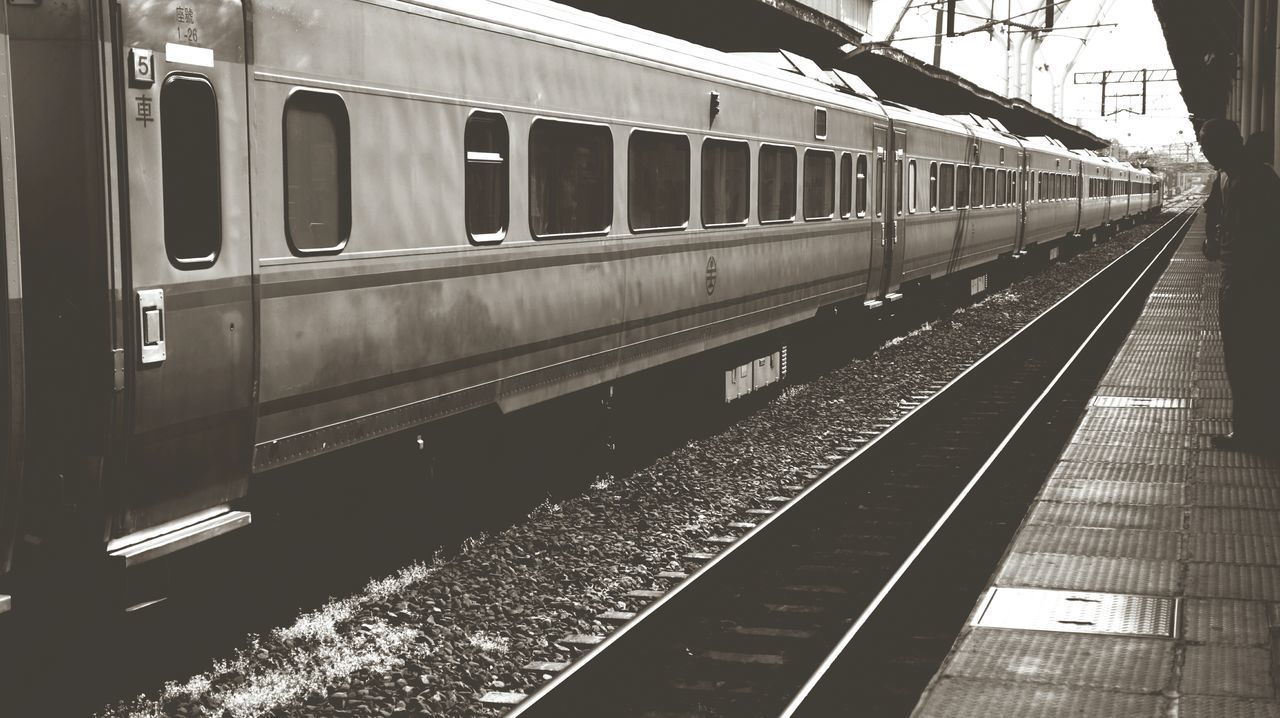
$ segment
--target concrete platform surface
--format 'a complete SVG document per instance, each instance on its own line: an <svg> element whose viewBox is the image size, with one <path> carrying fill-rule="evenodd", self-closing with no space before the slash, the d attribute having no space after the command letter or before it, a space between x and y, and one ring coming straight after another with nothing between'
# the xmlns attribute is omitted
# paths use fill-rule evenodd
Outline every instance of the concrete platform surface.
<svg viewBox="0 0 1280 718"><path fill-rule="evenodd" d="M1204 234L1202 217L1189 233L1147 301L1142 316L1110 366L1073 437L1035 501L987 591L914 711L913 718L971 718L1077 716L1096 718L1280 718L1280 587L1280 461L1210 448L1209 436L1230 431L1230 402L1217 323L1219 268L1199 254Z"/></svg>

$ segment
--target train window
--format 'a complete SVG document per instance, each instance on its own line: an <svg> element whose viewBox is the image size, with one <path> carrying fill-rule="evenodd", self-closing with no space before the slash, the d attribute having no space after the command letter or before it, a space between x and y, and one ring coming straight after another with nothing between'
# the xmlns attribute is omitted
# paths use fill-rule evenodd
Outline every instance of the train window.
<svg viewBox="0 0 1280 718"><path fill-rule="evenodd" d="M840 217L846 220L852 216L853 196L853 165L851 153L843 153L841 159L840 180Z"/></svg>
<svg viewBox="0 0 1280 718"><path fill-rule="evenodd" d="M348 241L352 226L351 197L350 127L347 111L341 96L334 93L310 91L297 91L289 96L284 108L284 145L286 225L288 243L295 254L320 254L340 252Z"/></svg>
<svg viewBox="0 0 1280 718"><path fill-rule="evenodd" d="M917 212L918 204L918 187L917 164L915 160L910 160L908 164L908 171L906 181L908 200L908 211L913 214Z"/></svg>
<svg viewBox="0 0 1280 718"><path fill-rule="evenodd" d="M760 148L759 165L759 207L761 222L788 222L794 220L796 206L796 150L792 147L762 144Z"/></svg>
<svg viewBox="0 0 1280 718"><path fill-rule="evenodd" d="M749 211L750 150L747 143L713 139L706 139L702 145L701 191L702 219L703 225L708 227L746 224Z"/></svg>
<svg viewBox="0 0 1280 718"><path fill-rule="evenodd" d="M971 173L970 192L970 205L975 208L983 206L983 168L979 166L974 166Z"/></svg>
<svg viewBox="0 0 1280 718"><path fill-rule="evenodd" d="M883 189L886 181L886 160L879 155L876 159L876 173L874 181L875 185L874 204L874 212L876 217L882 217L884 209Z"/></svg>
<svg viewBox="0 0 1280 718"><path fill-rule="evenodd" d="M896 159L894 169L896 180L896 190L894 200L896 216L900 216L903 214L904 196L904 164L902 159Z"/></svg>
<svg viewBox="0 0 1280 718"><path fill-rule="evenodd" d="M685 229L689 222L690 150L689 141L686 135L636 130L630 137L628 151L628 172L629 220L632 231Z"/></svg>
<svg viewBox="0 0 1280 718"><path fill-rule="evenodd" d="M160 100L164 233L166 251L172 264L180 269L195 269L213 266L221 247L221 189L217 102L212 85L204 77L176 74L168 77L162 87Z"/></svg>
<svg viewBox="0 0 1280 718"><path fill-rule="evenodd" d="M1002 169L997 171L996 190L996 205L1004 205L1008 202L1007 181L1007 171Z"/></svg>
<svg viewBox="0 0 1280 718"><path fill-rule="evenodd" d="M835 203L835 155L831 152L806 150L804 160L804 187L803 203L805 221L812 220L830 219L834 217Z"/></svg>
<svg viewBox="0 0 1280 718"><path fill-rule="evenodd" d="M1014 169L1010 169L1008 175L1008 201L1012 204L1017 204L1017 186L1018 170Z"/></svg>
<svg viewBox="0 0 1280 718"><path fill-rule="evenodd" d="M856 176L855 201L855 210L856 216L860 218L866 216L867 204L867 185L868 181L867 172L867 156L860 154L857 159Z"/></svg>
<svg viewBox="0 0 1280 718"><path fill-rule="evenodd" d="M929 169L929 200L930 212L937 212L939 207L938 186L938 164L931 161Z"/></svg>
<svg viewBox="0 0 1280 718"><path fill-rule="evenodd" d="M956 187L956 209L968 208L970 201L970 167L966 165L959 165L956 169L955 179Z"/></svg>
<svg viewBox="0 0 1280 718"><path fill-rule="evenodd" d="M985 171L985 180L984 195L986 206L994 206L996 203L996 170L988 167Z"/></svg>
<svg viewBox="0 0 1280 718"><path fill-rule="evenodd" d="M607 126L539 119L534 122L529 132L530 222L533 235L538 238L560 238L607 233L612 221L612 134Z"/></svg>
<svg viewBox="0 0 1280 718"><path fill-rule="evenodd" d="M955 166L952 164L941 164L939 170L939 191L938 206L940 210L949 210L953 208L955 204L955 177L956 179Z"/></svg>
<svg viewBox="0 0 1280 718"><path fill-rule="evenodd" d="M465 156L465 221L468 234L473 241L480 243L497 242L503 239L509 221L509 200L508 161L509 139L506 120L502 115L484 112L475 112L468 118L464 134Z"/></svg>

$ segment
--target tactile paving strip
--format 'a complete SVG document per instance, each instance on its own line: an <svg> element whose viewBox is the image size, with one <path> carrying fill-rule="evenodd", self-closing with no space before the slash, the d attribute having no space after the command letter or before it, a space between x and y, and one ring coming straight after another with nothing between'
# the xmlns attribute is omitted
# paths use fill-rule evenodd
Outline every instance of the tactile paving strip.
<svg viewBox="0 0 1280 718"><path fill-rule="evenodd" d="M1113 481L1152 483L1182 483L1186 480L1190 472L1186 466L1149 466L1114 464L1101 464L1081 462L1059 462L1054 468L1051 474L1051 478L1080 478Z"/></svg>
<svg viewBox="0 0 1280 718"><path fill-rule="evenodd" d="M1240 645L1267 645L1270 639L1270 626L1265 603L1250 601L1189 599L1183 603L1183 632L1187 640L1196 643L1224 643Z"/></svg>
<svg viewBox="0 0 1280 718"><path fill-rule="evenodd" d="M1193 695L1180 698L1178 715L1187 718L1280 718L1280 701L1270 700L1246 699L1217 696L1198 696Z"/></svg>
<svg viewBox="0 0 1280 718"><path fill-rule="evenodd" d="M1189 405L1187 400L1179 398L1122 396L1114 396L1098 395L1092 399L1091 404L1096 407L1106 407L1110 408L1123 407L1158 408L1184 408Z"/></svg>
<svg viewBox="0 0 1280 718"><path fill-rule="evenodd" d="M1183 466L1188 463L1187 452L1183 449L1167 449L1125 446L1100 446L1073 444L1065 448L1061 456L1061 460L1096 463L1126 463L1150 465L1162 464Z"/></svg>
<svg viewBox="0 0 1280 718"><path fill-rule="evenodd" d="M1179 563L1173 561L1049 554L1030 554L1010 553L1000 571L997 580L1000 585L1128 594L1142 594L1170 596L1176 593Z"/></svg>
<svg viewBox="0 0 1280 718"><path fill-rule="evenodd" d="M1188 564L1185 593L1187 597L1221 598L1273 601L1280 600L1280 571L1268 566L1204 563L1194 562Z"/></svg>
<svg viewBox="0 0 1280 718"><path fill-rule="evenodd" d="M1178 435L1152 433L1148 434L1140 434L1112 431L1080 429L1076 432L1071 441L1072 445L1122 446L1160 448L1182 448L1186 446L1186 438Z"/></svg>
<svg viewBox="0 0 1280 718"><path fill-rule="evenodd" d="M1191 527L1194 532L1205 533L1246 534L1280 537L1280 513L1262 510L1223 508L1194 508L1191 513Z"/></svg>
<svg viewBox="0 0 1280 718"><path fill-rule="evenodd" d="M1223 534L1197 534L1191 537L1189 548L1189 558L1196 561L1205 562L1280 566L1280 540L1271 536Z"/></svg>
<svg viewBox="0 0 1280 718"><path fill-rule="evenodd" d="M1187 487L1191 505L1206 507L1226 507L1280 510L1280 489L1255 486L1239 486L1210 483L1195 483Z"/></svg>
<svg viewBox="0 0 1280 718"><path fill-rule="evenodd" d="M1159 530L1168 531L1180 530L1183 522L1183 510L1177 507L1129 506L1124 505L1057 503L1041 501L1037 503L1026 522L1033 524L1049 524L1067 526L1102 528Z"/></svg>
<svg viewBox="0 0 1280 718"><path fill-rule="evenodd" d="M975 626L1073 633L1108 634L1172 638L1176 636L1178 600L1169 597L1005 587L994 587L988 591L985 603L978 611L973 622Z"/></svg>
<svg viewBox="0 0 1280 718"><path fill-rule="evenodd" d="M1266 648L1220 644L1211 644L1203 646L1187 646L1185 655L1181 685L1184 692L1195 694L1266 698L1274 695L1269 669L1270 665L1269 652Z"/></svg>
<svg viewBox="0 0 1280 718"><path fill-rule="evenodd" d="M1044 525L1026 525L1020 531L1014 544L1014 550L1023 554L1046 553L1158 560L1177 560L1182 536L1174 532L1123 530L1077 527L1064 527Z"/></svg>
<svg viewBox="0 0 1280 718"><path fill-rule="evenodd" d="M1043 490L1040 498L1046 501L1135 505L1148 505L1181 506L1184 502L1182 486L1175 484L1146 484L1126 482L1091 481L1084 479L1054 479L1049 482Z"/></svg>
<svg viewBox="0 0 1280 718"><path fill-rule="evenodd" d="M1078 634L1064 636L1035 631L1009 630L974 630L965 637L947 671L947 675L969 678L1043 682L1137 692L1158 692L1166 681L1173 662L1174 645L1171 641L1148 638Z"/></svg>
<svg viewBox="0 0 1280 718"><path fill-rule="evenodd" d="M1066 687L1040 683L1000 683L946 677L936 685L929 699L912 718L991 718L995 716L1025 718L1061 718L1065 716L1098 717L1122 716L1126 718L1164 718L1163 698L1158 695L1117 692L1079 687Z"/></svg>

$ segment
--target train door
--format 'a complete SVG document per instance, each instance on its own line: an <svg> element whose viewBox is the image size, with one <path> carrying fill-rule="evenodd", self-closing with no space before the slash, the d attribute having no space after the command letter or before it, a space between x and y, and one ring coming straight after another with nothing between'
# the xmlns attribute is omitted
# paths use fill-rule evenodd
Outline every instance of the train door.
<svg viewBox="0 0 1280 718"><path fill-rule="evenodd" d="M1081 231L1084 223L1083 210L1084 184L1085 180L1083 172L1083 162L1076 162L1073 177L1074 186L1072 187L1076 209L1075 233L1078 235Z"/></svg>
<svg viewBox="0 0 1280 718"><path fill-rule="evenodd" d="M894 128L891 147L893 182L893 202L891 220L893 228L886 250L884 296L888 297L896 292L901 283L909 222L907 220L911 213L910 201L914 198L918 188L908 185L919 180L914 173L908 171L908 161L905 156L907 148L907 134L905 130Z"/></svg>
<svg viewBox="0 0 1280 718"><path fill-rule="evenodd" d="M887 258L892 242L894 227L892 208L892 169L890 160L889 129L882 125L873 125L872 206L873 220L867 291L868 299L876 299L883 296L885 289Z"/></svg>
<svg viewBox="0 0 1280 718"><path fill-rule="evenodd" d="M0 577L11 569L20 513L24 414L23 348L20 257L17 215L16 165L11 97L9 44L7 36L0 35L0 167L0 256L4 269L0 274L4 304L0 314L0 409L0 487ZM8 29L7 5L0 9L4 32ZM9 606L6 596L0 596L0 613L5 613Z"/></svg>
<svg viewBox="0 0 1280 718"><path fill-rule="evenodd" d="M126 451L120 497L112 531L113 546L127 545L137 532L170 522L180 525L224 512L227 503L244 495L250 470L255 327L252 306L252 271L244 17L240 0L193 0L158 5L147 0L121 0L115 27L121 102L123 199L127 227L121 252L124 279L125 329L122 382L126 398Z"/></svg>
<svg viewBox="0 0 1280 718"><path fill-rule="evenodd" d="M1024 247L1026 234L1027 216L1027 204L1029 185L1029 177L1027 152L1023 149L1018 149L1016 171L1018 175L1018 180L1011 184L1018 196L1012 198L1017 209L1015 251L1021 251Z"/></svg>

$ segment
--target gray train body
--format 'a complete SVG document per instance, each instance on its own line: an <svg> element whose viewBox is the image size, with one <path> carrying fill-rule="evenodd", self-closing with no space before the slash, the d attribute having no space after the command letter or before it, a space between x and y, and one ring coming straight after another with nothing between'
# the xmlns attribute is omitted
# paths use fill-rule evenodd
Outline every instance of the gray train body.
<svg viewBox="0 0 1280 718"><path fill-rule="evenodd" d="M9 570L17 541L68 543L85 554L137 564L247 523L239 507L253 474L480 407L508 412L804 322L834 304L872 312L926 280L977 273L997 262L1158 208L1159 189L1150 173L1045 140L1016 137L981 119L937 116L855 94L834 75L788 72L756 59L724 54L537 0L411 2L396 0L119 0L48 0L5 4L0 64L0 154L6 282L6 463L0 487L0 567ZM958 197L960 173L981 178L983 200Z"/></svg>

